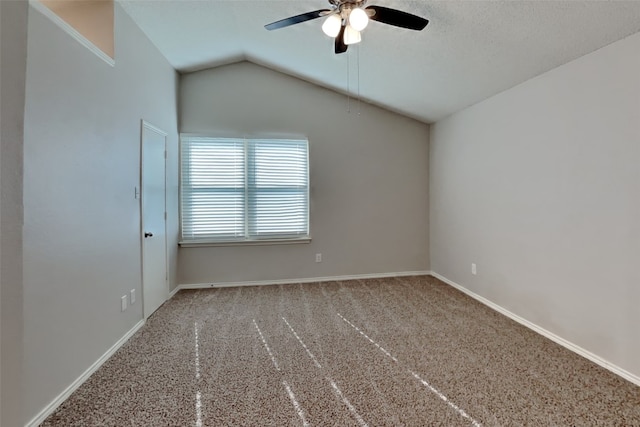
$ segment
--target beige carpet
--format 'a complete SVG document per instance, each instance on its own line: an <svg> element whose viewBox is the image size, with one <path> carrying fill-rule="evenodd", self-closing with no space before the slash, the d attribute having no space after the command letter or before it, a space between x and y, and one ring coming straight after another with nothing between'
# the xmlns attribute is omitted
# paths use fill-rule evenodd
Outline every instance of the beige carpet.
<svg viewBox="0 0 640 427"><path fill-rule="evenodd" d="M226 288L179 292L150 318L146 325L45 421L44 426L504 426L640 426L640 388L622 379L487 308L454 289L431 277L403 277L397 278L256 287Z"/></svg>

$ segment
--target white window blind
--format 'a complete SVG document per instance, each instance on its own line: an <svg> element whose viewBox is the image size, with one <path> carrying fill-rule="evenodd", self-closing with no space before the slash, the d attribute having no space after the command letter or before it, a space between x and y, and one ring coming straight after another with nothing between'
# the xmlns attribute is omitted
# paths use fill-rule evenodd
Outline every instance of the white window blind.
<svg viewBox="0 0 640 427"><path fill-rule="evenodd" d="M228 139L203 137L181 136L181 212L183 241L235 241L269 239L303 238L308 236L308 142L304 140Z"/></svg>

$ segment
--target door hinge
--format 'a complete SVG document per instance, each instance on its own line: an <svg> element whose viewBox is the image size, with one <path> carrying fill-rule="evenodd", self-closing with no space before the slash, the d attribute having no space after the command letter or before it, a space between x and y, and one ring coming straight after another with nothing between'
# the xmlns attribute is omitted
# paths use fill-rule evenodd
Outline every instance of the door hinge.
<svg viewBox="0 0 640 427"><path fill-rule="evenodd" d="M167 212L164 212L164 219L167 220Z"/></svg>
<svg viewBox="0 0 640 427"><path fill-rule="evenodd" d="M167 150L165 150L164 153L164 158L167 159Z"/></svg>

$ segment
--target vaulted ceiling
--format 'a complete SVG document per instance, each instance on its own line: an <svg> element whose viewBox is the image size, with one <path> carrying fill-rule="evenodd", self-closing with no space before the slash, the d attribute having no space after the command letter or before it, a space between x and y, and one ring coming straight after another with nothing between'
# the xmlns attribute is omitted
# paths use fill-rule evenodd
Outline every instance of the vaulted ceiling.
<svg viewBox="0 0 640 427"><path fill-rule="evenodd" d="M420 33L372 21L363 32L361 43L350 47L346 54L333 54L333 40L321 32L322 18L273 31L266 31L263 25L294 15L330 7L326 0L119 0L126 11L179 72L188 72L240 61L247 60L350 95L428 123L433 122L542 73L634 33L640 31L640 1L563 1L545 0L475 1L441 0L406 1L398 0L369 0L367 4L395 8L430 19L429 25Z"/></svg>

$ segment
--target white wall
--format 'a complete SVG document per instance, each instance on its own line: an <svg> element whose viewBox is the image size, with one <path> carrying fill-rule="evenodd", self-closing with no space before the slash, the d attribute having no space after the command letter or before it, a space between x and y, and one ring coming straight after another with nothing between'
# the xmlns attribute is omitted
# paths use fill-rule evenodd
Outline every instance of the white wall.
<svg viewBox="0 0 640 427"><path fill-rule="evenodd" d="M533 79L439 122L432 127L430 156L431 262L434 271L640 378L640 173L640 34L636 34ZM471 275L470 263L477 263L478 275Z"/></svg>
<svg viewBox="0 0 640 427"><path fill-rule="evenodd" d="M115 67L108 65L32 7L29 18L24 158L24 359L26 420L36 415L142 319L142 305L140 300L124 313L120 313L120 297L134 288L141 295L140 220L139 200L134 199L134 187L140 184L140 120L144 119L169 133L169 175L170 179L169 222L170 247L177 247L177 74L117 3L115 9ZM175 287L176 253L173 249L171 269L172 281Z"/></svg>
<svg viewBox="0 0 640 427"><path fill-rule="evenodd" d="M22 422L22 373L23 295L22 266L23 177L22 172L23 144L24 136L23 131L25 96L25 76L27 53L27 34L28 4L24 1L0 1L0 32L1 48L0 61L1 65L0 85L1 97L0 114L0 189L0 382L0 426L19 426Z"/></svg>
<svg viewBox="0 0 640 427"><path fill-rule="evenodd" d="M308 137L310 146L310 226L313 241L309 244L230 247L180 248L179 253L180 284L272 280L429 270L428 237L428 195L425 189L428 177L428 126L388 111L352 100L349 115L347 97L248 62L243 62L181 76L180 132L189 133L209 133L213 135L295 135ZM315 253L323 253L323 263L315 263Z"/></svg>

